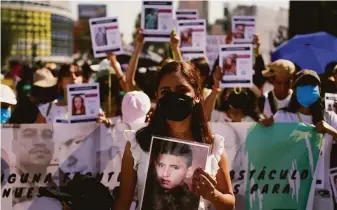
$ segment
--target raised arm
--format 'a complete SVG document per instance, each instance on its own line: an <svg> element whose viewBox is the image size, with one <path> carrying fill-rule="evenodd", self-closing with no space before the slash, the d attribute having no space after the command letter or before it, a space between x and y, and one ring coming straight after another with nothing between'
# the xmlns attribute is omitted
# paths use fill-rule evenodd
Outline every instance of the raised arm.
<svg viewBox="0 0 337 210"><path fill-rule="evenodd" d="M119 192L113 209L124 210L129 210L131 205L137 181L137 177L136 172L133 168L134 161L133 158L131 150L131 143L127 142L123 156L122 163L122 165L120 177L121 177L120 186Z"/></svg>
<svg viewBox="0 0 337 210"><path fill-rule="evenodd" d="M176 31L174 29L171 34L171 46L174 60L177 61L183 62L184 61L181 53L179 47L180 40L179 36L176 35Z"/></svg>
<svg viewBox="0 0 337 210"><path fill-rule="evenodd" d="M137 34L136 45L135 50L129 62L129 64L126 73L126 85L125 92L129 92L135 90L136 88L135 75L138 64L139 57L143 46L144 37L142 31L142 29L138 29Z"/></svg>
<svg viewBox="0 0 337 210"><path fill-rule="evenodd" d="M110 62L111 67L115 70L116 74L117 77L120 83L121 88L125 91L126 87L126 79L122 70L118 64L117 59L115 54L111 53L107 53L107 57Z"/></svg>
<svg viewBox="0 0 337 210"><path fill-rule="evenodd" d="M220 86L220 82L223 75L223 71L222 71L221 67L217 66L215 72L213 73L213 77L214 85L213 85L211 94L205 99L204 104L205 113L206 119L207 120L209 121L211 118L211 114L215 106L216 101L219 93L221 91Z"/></svg>

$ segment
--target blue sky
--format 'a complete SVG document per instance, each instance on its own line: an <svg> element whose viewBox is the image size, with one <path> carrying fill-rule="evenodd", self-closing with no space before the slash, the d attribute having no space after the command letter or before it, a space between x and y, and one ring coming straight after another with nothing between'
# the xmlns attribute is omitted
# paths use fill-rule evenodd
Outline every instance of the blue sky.
<svg viewBox="0 0 337 210"><path fill-rule="evenodd" d="M106 4L108 12L107 15L110 16L117 16L119 20L120 29L124 36L125 41L130 42L132 38L132 34L134 27L135 20L138 14L141 10L141 1L118 0L100 1L89 0L85 0L77 1L71 0L70 3L74 19L77 19L78 12L77 9L78 4ZM252 4L261 5L271 8L278 9L278 7L289 8L289 0L275 1L254 1L256 2L240 0L230 1L226 1L210 0L209 3L209 20L211 24L217 19L222 18L223 14L223 7L225 2L229 3L231 7L235 7L237 4L241 4L252 5ZM178 7L178 3L176 0L174 3L174 7Z"/></svg>

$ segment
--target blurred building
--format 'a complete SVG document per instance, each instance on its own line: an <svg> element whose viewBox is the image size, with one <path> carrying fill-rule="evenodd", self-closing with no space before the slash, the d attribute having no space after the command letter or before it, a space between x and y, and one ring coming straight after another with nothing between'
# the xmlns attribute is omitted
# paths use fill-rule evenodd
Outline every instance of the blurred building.
<svg viewBox="0 0 337 210"><path fill-rule="evenodd" d="M256 20L256 32L259 36L261 41L261 52L264 59L267 64L271 59L270 55L271 51L275 48L274 44L277 36L284 31L287 31L288 27L288 18L289 10L284 8L269 8L262 6L254 6L239 5L231 11L231 16L255 16ZM285 33L284 36L288 36ZM285 39L288 37L284 37Z"/></svg>
<svg viewBox="0 0 337 210"><path fill-rule="evenodd" d="M178 8L181 9L196 9L198 10L200 19L205 19L208 24L208 2L207 0L201 1L196 1L190 0L186 1L186 0L184 1L179 1L179 5Z"/></svg>
<svg viewBox="0 0 337 210"><path fill-rule="evenodd" d="M74 40L75 40L73 44L74 45L73 50L74 53L78 53L80 50L80 48L85 49L91 49L89 21L90 18L94 18L105 17L107 16L107 8L105 4L81 4L79 5L78 6L78 20L75 22L73 34ZM87 46L82 46L84 45L89 45Z"/></svg>
<svg viewBox="0 0 337 210"><path fill-rule="evenodd" d="M229 9L229 3L224 3L223 14L223 18L221 19L217 19L214 24L211 25L210 28L209 34L212 35L225 35L229 31L231 23L231 19Z"/></svg>
<svg viewBox="0 0 337 210"><path fill-rule="evenodd" d="M310 33L321 31L325 31L337 37L337 2L335 1L290 1L289 24L289 36L290 38L297 34L301 34Z"/></svg>
<svg viewBox="0 0 337 210"><path fill-rule="evenodd" d="M73 31L73 22L69 2L67 1L42 1L26 0L24 1L1 1L1 21L2 27L9 27L11 36L7 39L15 39L11 47L10 45L10 57L22 60L30 60L32 59L53 62L66 62L70 61L72 55Z"/></svg>

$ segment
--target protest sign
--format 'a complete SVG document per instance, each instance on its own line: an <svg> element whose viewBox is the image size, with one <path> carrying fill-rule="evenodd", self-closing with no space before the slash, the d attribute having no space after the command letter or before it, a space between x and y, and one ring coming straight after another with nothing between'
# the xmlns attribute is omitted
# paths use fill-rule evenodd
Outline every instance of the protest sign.
<svg viewBox="0 0 337 210"><path fill-rule="evenodd" d="M334 105L336 101L337 103L337 94L329 93L325 93L325 110L327 111L331 111L336 112L336 109Z"/></svg>
<svg viewBox="0 0 337 210"><path fill-rule="evenodd" d="M198 10L196 9L177 9L175 13L176 17L176 20L195 20L199 18Z"/></svg>
<svg viewBox="0 0 337 210"><path fill-rule="evenodd" d="M182 209L187 208L193 210L197 210L199 206L200 196L196 196L192 190L192 179L194 171L198 168L205 170L207 158L209 151L210 145L193 143L174 139L157 137L152 137L150 149L150 156L146 176L146 182L143 193L143 198L140 204L142 210L153 209L160 209L164 208L173 209L177 206ZM166 201L167 197L171 197L171 201Z"/></svg>
<svg viewBox="0 0 337 210"><path fill-rule="evenodd" d="M110 129L95 123L82 123L78 124L41 124L3 125L0 136L8 142L1 145L2 170L1 179L2 191L1 201L3 209L27 210L36 197L38 187L45 187L62 186L77 173L91 175L95 177L108 187L115 199L119 186L119 176L124 148L126 143L126 139L114 139ZM313 199L315 172L321 147L322 135L316 133L314 127L303 124L294 124L282 123L266 128L254 123L210 123L212 132L225 137L224 147L228 160L234 193L236 197L236 210L275 209L312 209ZM204 162L204 150L200 149L198 153L198 162ZM336 178L334 169L331 169L331 177ZM333 196L325 198L332 202ZM136 206L137 201L133 201L132 207ZM192 144L192 155L194 150L194 144Z"/></svg>
<svg viewBox="0 0 337 210"><path fill-rule="evenodd" d="M103 17L105 18L92 18L89 20L90 24L91 37L94 56L96 58L101 57L105 57L107 52L111 52L117 55L122 54L123 52L121 37L120 30L119 32L118 18L116 17L111 17L107 18Z"/></svg>
<svg viewBox="0 0 337 210"><path fill-rule="evenodd" d="M226 43L224 42L226 37L225 35L221 36L215 35L207 35L206 40L206 55L208 59L211 70L213 67L215 62L219 55L219 49L220 45L222 45Z"/></svg>
<svg viewBox="0 0 337 210"><path fill-rule="evenodd" d="M251 43L253 40L253 36L255 32L256 28L255 27L255 17L251 16L233 16L232 19L232 27L233 39L233 43L240 43L244 44Z"/></svg>
<svg viewBox="0 0 337 210"><path fill-rule="evenodd" d="M202 19L198 19L200 20L182 20L177 22L178 27L177 30L177 34L179 35L180 39L180 50L183 56L184 57L189 60L195 58L203 57L205 56L206 44L206 21Z"/></svg>
<svg viewBox="0 0 337 210"><path fill-rule="evenodd" d="M166 42L170 41L170 34L172 31L174 22L173 21L173 1L148 1L144 0L142 4L141 23L141 28L143 29L144 39L145 41L160 42Z"/></svg>
<svg viewBox="0 0 337 210"><path fill-rule="evenodd" d="M224 72L224 75L221 82L220 86L224 88L233 87L251 87L253 83L252 84L253 70L253 60L252 45L237 44L239 45L221 45L219 49L219 66L223 68Z"/></svg>
<svg viewBox="0 0 337 210"><path fill-rule="evenodd" d="M75 123L92 121L96 121L98 115L100 110L100 102L99 87L98 83L90 83L85 84L72 84L67 86L68 90L68 97L67 95L69 101L68 106L68 119L70 123ZM60 121L60 123L65 121Z"/></svg>

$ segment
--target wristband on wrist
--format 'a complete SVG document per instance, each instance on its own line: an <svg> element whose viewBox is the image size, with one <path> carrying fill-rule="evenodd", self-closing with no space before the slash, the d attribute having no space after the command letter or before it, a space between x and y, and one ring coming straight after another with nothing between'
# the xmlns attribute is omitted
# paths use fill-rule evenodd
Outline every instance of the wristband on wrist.
<svg viewBox="0 0 337 210"><path fill-rule="evenodd" d="M213 84L212 89L213 91L217 92L217 93L221 91L221 89L217 87L214 85Z"/></svg>

